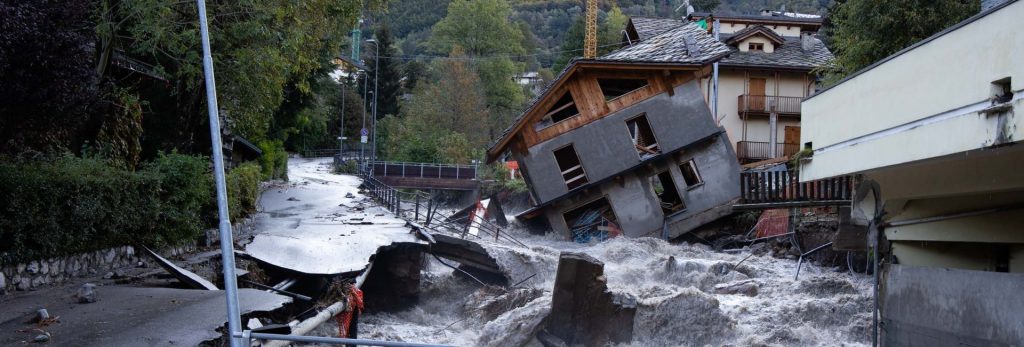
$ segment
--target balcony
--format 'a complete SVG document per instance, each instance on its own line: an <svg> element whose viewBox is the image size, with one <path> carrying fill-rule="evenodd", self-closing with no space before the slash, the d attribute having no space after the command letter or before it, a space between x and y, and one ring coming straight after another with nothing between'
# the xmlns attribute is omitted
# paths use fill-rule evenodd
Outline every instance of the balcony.
<svg viewBox="0 0 1024 347"><path fill-rule="evenodd" d="M773 112L781 115L800 116L802 97L774 96L744 94L738 97L738 113L745 113L768 114Z"/></svg>
<svg viewBox="0 0 1024 347"><path fill-rule="evenodd" d="M790 156L800 150L799 144L793 143L777 143L775 150L776 155L774 157L771 152L771 144L767 142L737 141L736 151L739 161L744 164L763 160L772 159L777 157Z"/></svg>

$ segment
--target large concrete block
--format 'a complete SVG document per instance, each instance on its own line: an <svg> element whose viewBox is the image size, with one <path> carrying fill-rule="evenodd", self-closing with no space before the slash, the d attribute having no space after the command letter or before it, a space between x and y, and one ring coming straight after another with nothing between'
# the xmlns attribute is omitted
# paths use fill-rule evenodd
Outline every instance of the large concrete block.
<svg viewBox="0 0 1024 347"><path fill-rule="evenodd" d="M636 299L629 296L615 294L608 291L606 279L603 274L603 263L585 254L565 252L561 254L553 291L551 312L545 325L545 330L570 345L601 346L611 343L625 343L632 340L633 322L636 311Z"/></svg>

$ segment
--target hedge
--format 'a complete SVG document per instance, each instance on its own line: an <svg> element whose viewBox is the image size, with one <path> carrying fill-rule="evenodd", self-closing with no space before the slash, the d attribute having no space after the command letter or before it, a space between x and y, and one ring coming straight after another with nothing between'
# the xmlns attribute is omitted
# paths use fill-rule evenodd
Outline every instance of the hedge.
<svg viewBox="0 0 1024 347"><path fill-rule="evenodd" d="M154 246L175 245L198 238L204 228L215 226L216 214L213 185L208 158L176 154L165 154L135 171L116 168L101 160L64 157L51 161L14 162L0 159L0 213L0 262L9 263L83 252L132 244ZM259 190L260 170L256 164L244 164L228 173L229 194L235 219L254 211Z"/></svg>

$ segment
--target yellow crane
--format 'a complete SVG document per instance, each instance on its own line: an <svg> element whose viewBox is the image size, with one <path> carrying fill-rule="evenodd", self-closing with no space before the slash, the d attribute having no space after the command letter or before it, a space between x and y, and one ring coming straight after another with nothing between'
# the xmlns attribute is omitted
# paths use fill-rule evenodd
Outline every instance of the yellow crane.
<svg viewBox="0 0 1024 347"><path fill-rule="evenodd" d="M584 50L584 59L595 59L597 52L597 0L584 0L586 5L585 14L585 27Z"/></svg>

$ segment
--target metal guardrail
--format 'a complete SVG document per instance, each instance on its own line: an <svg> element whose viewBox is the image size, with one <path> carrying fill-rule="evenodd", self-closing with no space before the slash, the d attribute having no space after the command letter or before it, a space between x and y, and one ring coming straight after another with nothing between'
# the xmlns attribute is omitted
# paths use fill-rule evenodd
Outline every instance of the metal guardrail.
<svg viewBox="0 0 1024 347"><path fill-rule="evenodd" d="M742 161L757 161L792 155L796 153L800 150L800 145L795 143L776 143L775 154L774 157L771 152L771 144L767 142L743 141L738 141L736 148L737 157Z"/></svg>
<svg viewBox="0 0 1024 347"><path fill-rule="evenodd" d="M802 97L775 96L742 94L738 98L738 112L771 113L798 115L801 113L801 105Z"/></svg>
<svg viewBox="0 0 1024 347"><path fill-rule="evenodd" d="M369 168L371 175L377 176L398 177L421 178L458 179L476 179L478 172L478 165L439 164L427 163L402 162L382 161L372 161L364 164Z"/></svg>
<svg viewBox="0 0 1024 347"><path fill-rule="evenodd" d="M364 181L364 186L367 194L374 198L385 208L400 218L427 229L431 232L449 234L465 239L471 237L492 239L496 242L510 242L525 247L526 245L509 234L501 227L482 219L472 218L455 218L439 211L440 203L434 200L430 195L420 191L410 192L405 192L390 186L373 177L368 169L369 165L365 163L361 168L360 176ZM469 233L471 227L475 227L479 232L477 236Z"/></svg>
<svg viewBox="0 0 1024 347"><path fill-rule="evenodd" d="M797 174L791 171L775 171L743 172L740 177L741 191L741 197L740 204L763 204L797 202L831 202L848 201L852 199L854 182L852 176L844 176L809 182L799 182Z"/></svg>

